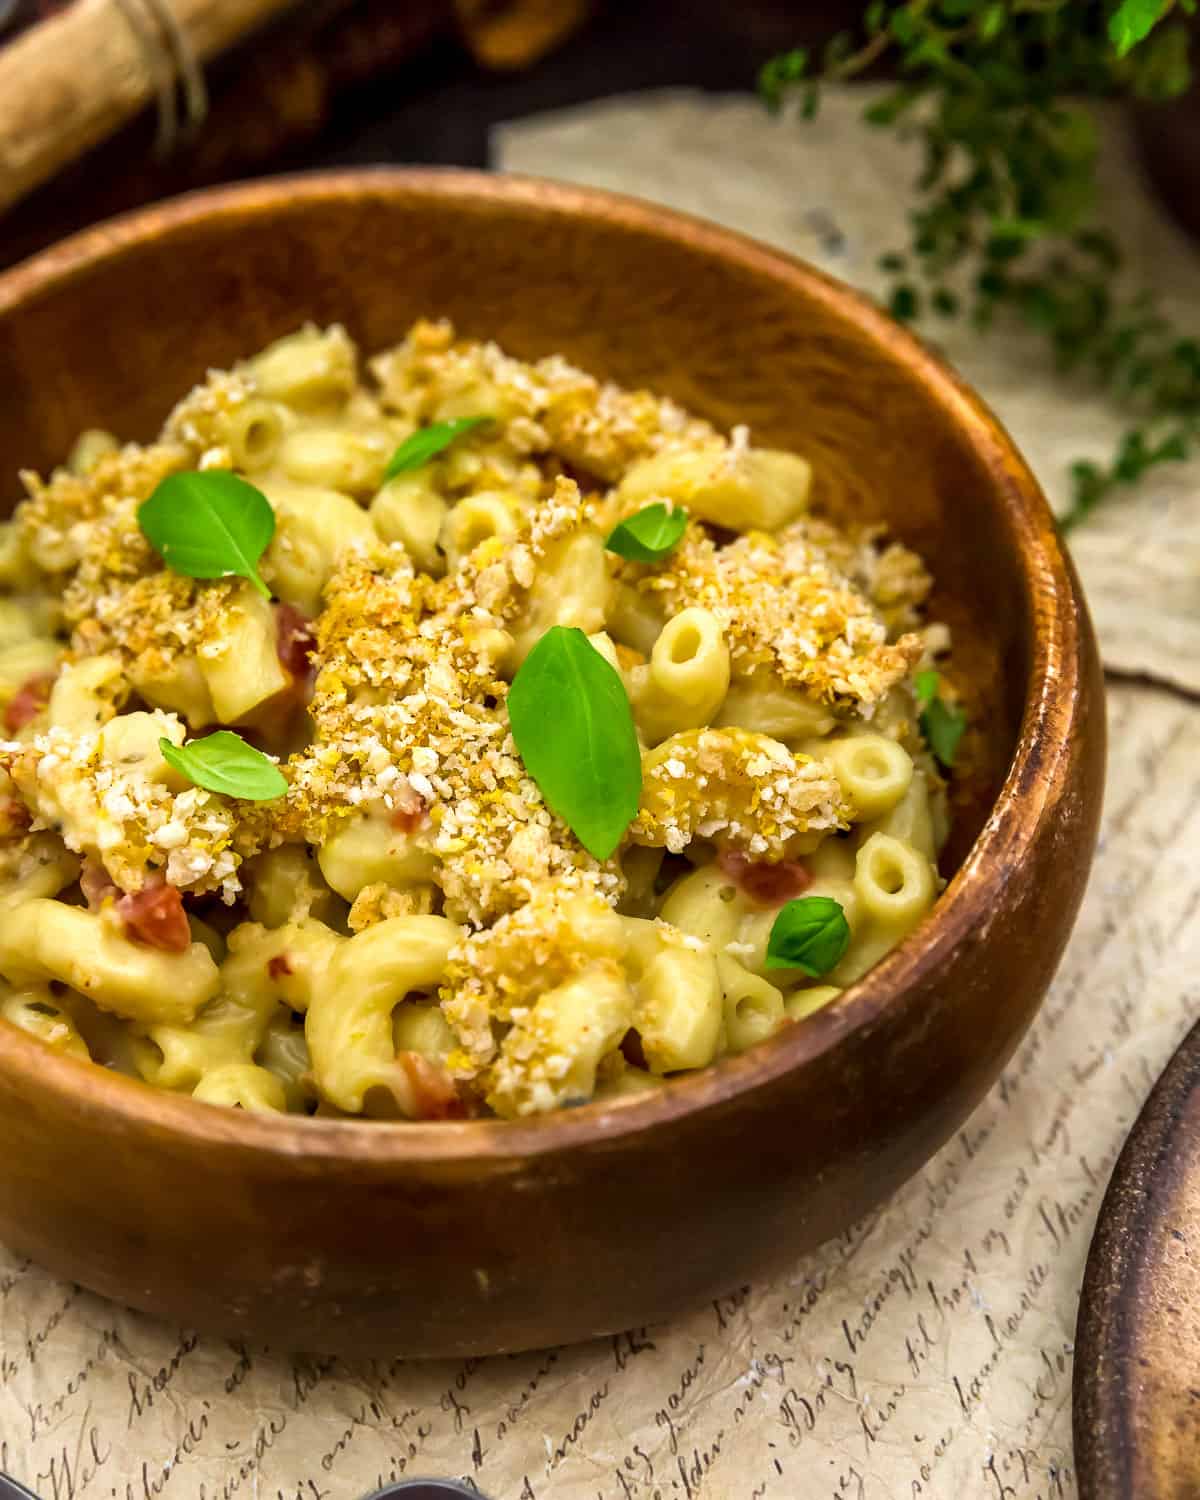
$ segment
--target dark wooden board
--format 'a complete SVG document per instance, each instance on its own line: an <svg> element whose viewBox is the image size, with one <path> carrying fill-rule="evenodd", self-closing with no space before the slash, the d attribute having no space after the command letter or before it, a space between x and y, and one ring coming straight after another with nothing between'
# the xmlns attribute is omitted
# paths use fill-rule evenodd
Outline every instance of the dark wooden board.
<svg viewBox="0 0 1200 1500"><path fill-rule="evenodd" d="M1150 1095L1119 1158L1101 1210L1086 1269L1077 1328L1073 1421L1080 1500L1196 1500L1200 1495L1200 1023L1189 1034Z"/></svg>

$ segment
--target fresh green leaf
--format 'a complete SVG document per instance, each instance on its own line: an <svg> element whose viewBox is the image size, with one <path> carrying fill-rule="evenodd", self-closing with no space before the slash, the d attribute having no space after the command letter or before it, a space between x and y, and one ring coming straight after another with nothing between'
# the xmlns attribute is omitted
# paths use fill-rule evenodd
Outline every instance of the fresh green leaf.
<svg viewBox="0 0 1200 1500"><path fill-rule="evenodd" d="M226 470L176 472L164 478L137 511L139 527L171 571L199 580L237 576L247 579L267 599L271 594L258 573L257 565L275 533L275 514L265 496L253 485Z"/></svg>
<svg viewBox="0 0 1200 1500"><path fill-rule="evenodd" d="M442 452L461 435L491 420L487 415L440 421L412 433L394 452L385 470L385 480L393 479L399 474L420 468Z"/></svg>
<svg viewBox="0 0 1200 1500"><path fill-rule="evenodd" d="M841 904L831 897L802 897L788 901L778 912L770 932L765 963L766 968L798 968L811 978L819 978L835 967L844 955L850 939L850 930Z"/></svg>
<svg viewBox="0 0 1200 1500"><path fill-rule="evenodd" d="M770 59L761 69L758 80L759 92L770 110L778 110L789 87L805 76L809 65L809 55L805 49L797 49Z"/></svg>
<svg viewBox="0 0 1200 1500"><path fill-rule="evenodd" d="M1149 34L1163 14L1166 7L1163 0L1121 0L1121 3L1108 19L1108 34L1119 56L1123 57Z"/></svg>
<svg viewBox="0 0 1200 1500"><path fill-rule="evenodd" d="M642 782L641 756L629 701L620 676L577 627L553 626L541 637L514 677L506 699L512 734L523 763L551 810L561 817L595 858L605 860L613 853L638 809Z"/></svg>
<svg viewBox="0 0 1200 1500"><path fill-rule="evenodd" d="M928 669L916 674L913 683L918 705L922 709L926 708L938 694L940 683L940 675L936 670Z"/></svg>
<svg viewBox="0 0 1200 1500"><path fill-rule="evenodd" d="M629 560L650 564L661 561L677 546L687 527L689 513L682 507L668 507L665 503L658 502L645 507L616 526L606 541L606 549Z"/></svg>
<svg viewBox="0 0 1200 1500"><path fill-rule="evenodd" d="M959 743L966 727L966 715L959 709L948 705L940 695L940 676L935 670L925 670L915 676L913 684L920 713L919 722L922 733L935 757L945 769L952 768Z"/></svg>
<svg viewBox="0 0 1200 1500"><path fill-rule="evenodd" d="M272 760L231 731L219 730L203 738L177 746L168 739L160 737L159 748L167 763L194 784L210 791L251 801L266 801L285 795L288 784L278 767Z"/></svg>

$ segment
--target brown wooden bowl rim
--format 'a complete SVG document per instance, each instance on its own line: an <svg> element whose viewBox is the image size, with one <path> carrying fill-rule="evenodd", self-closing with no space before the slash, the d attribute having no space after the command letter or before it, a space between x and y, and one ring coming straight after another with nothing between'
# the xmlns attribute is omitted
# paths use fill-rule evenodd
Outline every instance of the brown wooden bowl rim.
<svg viewBox="0 0 1200 1500"><path fill-rule="evenodd" d="M0 317L30 298L120 256L133 245L224 216L271 216L283 203L397 196L522 206L531 213L600 219L650 236L680 241L758 276L794 287L853 322L902 363L967 436L991 474L1017 544L1027 600L1042 607L1018 741L1001 790L976 841L925 921L836 1003L748 1052L678 1078L658 1091L521 1121L411 1122L343 1121L231 1111L154 1088L86 1062L55 1054L14 1027L0 1027L0 1075L34 1080L86 1128L93 1119L117 1117L129 1130L176 1133L213 1148L294 1158L296 1165L354 1161L369 1166L444 1164L484 1159L493 1166L627 1137L702 1111L730 1105L830 1049L851 1032L871 1027L905 989L941 965L973 929L985 929L1039 830L1049 794L1067 759L1077 715L1056 709L1072 704L1080 672L1079 600L1048 505L1034 477L994 415L935 354L866 297L794 257L725 228L636 198L531 178L456 169L373 167L297 174L195 192L127 214L83 231L0 275Z"/></svg>

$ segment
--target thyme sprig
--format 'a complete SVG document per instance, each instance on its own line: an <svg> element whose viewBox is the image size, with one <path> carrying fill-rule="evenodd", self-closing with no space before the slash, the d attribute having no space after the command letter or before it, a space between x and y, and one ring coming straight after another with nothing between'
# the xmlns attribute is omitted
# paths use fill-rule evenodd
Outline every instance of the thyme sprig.
<svg viewBox="0 0 1200 1500"><path fill-rule="evenodd" d="M859 36L841 32L816 55L802 48L770 60L760 76L760 92L773 109L793 95L807 119L818 112L822 82L852 79L887 60L897 78L863 113L869 124L885 128L906 121L921 143L923 160L910 219L911 244L879 258L890 279L889 306L899 319L966 314L982 330L1003 313L1014 314L1046 338L1059 368L1086 373L1119 400L1132 422L1108 462L1079 461L1072 468L1073 501L1060 523L1071 528L1118 488L1135 483L1157 464L1187 458L1200 440L1200 342L1177 331L1149 291L1130 296L1120 288L1121 248L1100 217L1096 191L1098 135L1087 101L1121 96L1160 101L1178 97L1190 86L1189 25L1197 0L869 0Z"/></svg>

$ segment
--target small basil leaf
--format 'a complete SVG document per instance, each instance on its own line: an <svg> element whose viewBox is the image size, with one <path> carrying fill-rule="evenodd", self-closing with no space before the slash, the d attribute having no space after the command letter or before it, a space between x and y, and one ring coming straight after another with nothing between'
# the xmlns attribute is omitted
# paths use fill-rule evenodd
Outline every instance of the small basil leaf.
<svg viewBox="0 0 1200 1500"><path fill-rule="evenodd" d="M490 420L487 415L452 419L432 424L411 434L394 452L385 470L385 480L390 480L398 475L421 467L446 448L461 435Z"/></svg>
<svg viewBox="0 0 1200 1500"><path fill-rule="evenodd" d="M233 732L221 730L178 747L165 737L159 739L159 748L167 763L194 784L210 791L251 801L267 801L285 794L289 785L276 764Z"/></svg>
<svg viewBox="0 0 1200 1500"><path fill-rule="evenodd" d="M947 770L953 767L958 745L966 728L966 716L963 711L948 704L940 695L940 676L935 670L925 670L914 676L913 685L920 713L919 724L922 734L938 762Z"/></svg>
<svg viewBox="0 0 1200 1500"><path fill-rule="evenodd" d="M271 593L258 574L257 565L275 532L275 515L266 497L253 485L226 470L184 471L165 477L138 510L138 523L144 535L172 571L198 580L237 576L248 580L268 599Z"/></svg>
<svg viewBox="0 0 1200 1500"><path fill-rule="evenodd" d="M802 897L788 902L779 911L770 933L765 964L766 968L797 968L813 979L823 976L836 966L846 951L850 937L850 931L842 906L831 897Z"/></svg>
<svg viewBox="0 0 1200 1500"><path fill-rule="evenodd" d="M620 676L577 627L553 626L541 637L513 679L506 701L512 734L523 763L551 810L560 816L594 857L605 860L613 853L638 809L642 782L641 757L629 701Z"/></svg>
<svg viewBox="0 0 1200 1500"><path fill-rule="evenodd" d="M939 673L935 670L923 670L914 677L913 684L918 706L924 710L937 697L940 683Z"/></svg>
<svg viewBox="0 0 1200 1500"><path fill-rule="evenodd" d="M938 762L947 770L953 767L958 746L966 727L966 716L960 709L951 707L940 697L935 697L920 716L919 722L922 734Z"/></svg>
<svg viewBox="0 0 1200 1500"><path fill-rule="evenodd" d="M1148 35L1168 7L1163 0L1124 0L1107 20L1109 37L1116 49L1118 57L1123 57Z"/></svg>
<svg viewBox="0 0 1200 1500"><path fill-rule="evenodd" d="M607 539L606 546L608 550L629 560L645 563L656 563L669 554L679 543L687 527L689 513L681 507L668 508L664 503L658 502L645 507L616 526Z"/></svg>

